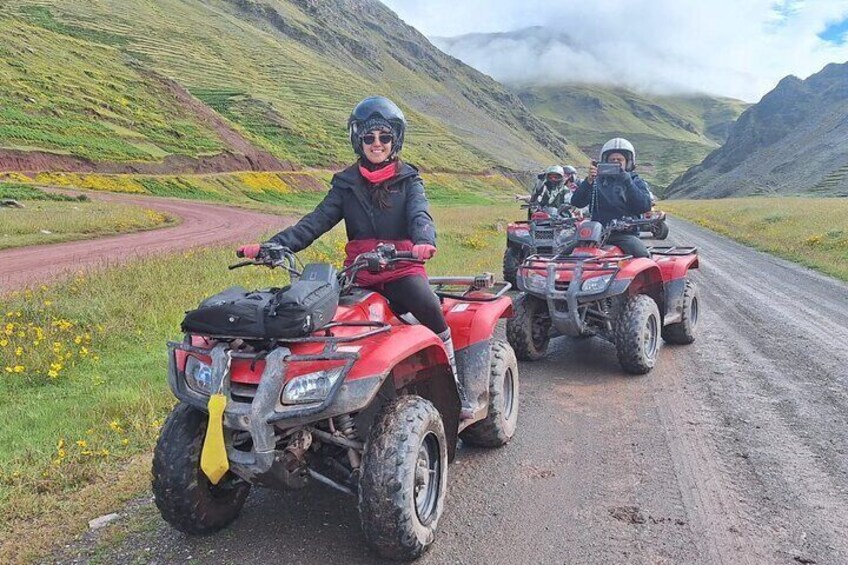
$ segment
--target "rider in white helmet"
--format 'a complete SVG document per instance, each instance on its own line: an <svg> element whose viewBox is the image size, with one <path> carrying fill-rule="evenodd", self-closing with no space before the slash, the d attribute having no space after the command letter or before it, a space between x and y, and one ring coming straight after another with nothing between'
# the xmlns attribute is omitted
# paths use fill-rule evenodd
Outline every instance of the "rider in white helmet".
<svg viewBox="0 0 848 565"><path fill-rule="evenodd" d="M565 196L569 192L568 188L565 184L565 172L563 167L558 165L552 165L538 176L540 182L538 182L531 198L531 203L537 203L545 207L550 207L557 208L566 202Z"/></svg>
<svg viewBox="0 0 848 565"><path fill-rule="evenodd" d="M589 174L572 196L571 201L572 205L579 207L589 206L589 212L592 219L606 225L612 221L624 217L637 217L651 209L650 192L647 183L634 172L636 165L636 151L632 144L624 138L614 138L604 144L600 153L600 162L605 163L616 163L620 165L620 171L616 174L608 174L598 177L598 168L595 163L590 167ZM633 233L616 232L611 235L608 242L621 248L624 253L638 257L649 257L650 254L634 229Z"/></svg>

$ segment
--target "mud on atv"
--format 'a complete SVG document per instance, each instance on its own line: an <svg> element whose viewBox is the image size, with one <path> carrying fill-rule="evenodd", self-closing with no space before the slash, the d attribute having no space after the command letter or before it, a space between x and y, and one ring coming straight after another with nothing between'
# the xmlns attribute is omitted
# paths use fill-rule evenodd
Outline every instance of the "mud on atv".
<svg viewBox="0 0 848 565"><path fill-rule="evenodd" d="M528 220L512 222L507 227L507 242L503 260L503 279L514 287L517 283L517 271L522 262L528 257L535 254L552 254L558 242L574 232L576 222L580 219L579 212L568 205L564 205L558 209L541 207L537 204L525 204L521 207L528 209Z"/></svg>
<svg viewBox="0 0 848 565"><path fill-rule="evenodd" d="M169 386L179 401L163 427L154 453L152 485L156 503L164 519L181 532L204 535L222 529L236 519L252 486L297 490L314 481L356 498L366 542L383 556L395 559L415 559L434 542L448 486L448 462L454 458L458 437L469 444L495 448L509 442L516 429L519 400L518 367L511 346L492 337L498 319L511 315L511 300L504 295L509 285L496 288L490 276L430 278L442 302L446 318L453 333L459 376L474 407L473 419L460 421L460 399L443 342L426 327L401 321L382 295L354 286L355 274L363 268L376 273L412 256L383 244L372 253L363 254L339 275L339 304L332 322L306 336L283 339L252 339L248 336L186 335L182 342L169 344ZM295 257L283 247L264 245L254 264L285 268L296 278ZM318 271L332 267L320 263Z"/></svg>
<svg viewBox="0 0 848 565"><path fill-rule="evenodd" d="M514 303L514 315L507 323L507 337L520 360L537 360L545 355L550 338L557 335L577 337L598 336L614 343L621 368L630 373L641 374L649 372L656 363L661 338L671 344L690 344L695 340L700 304L697 288L689 276L690 270L698 267L697 249L693 247L650 247L652 258L636 258L623 254L619 247L604 244L611 233L643 227L645 220L614 221L606 230L597 222L585 221L578 226L573 251L564 255L533 255L525 260L518 272L518 287L522 291Z"/></svg>

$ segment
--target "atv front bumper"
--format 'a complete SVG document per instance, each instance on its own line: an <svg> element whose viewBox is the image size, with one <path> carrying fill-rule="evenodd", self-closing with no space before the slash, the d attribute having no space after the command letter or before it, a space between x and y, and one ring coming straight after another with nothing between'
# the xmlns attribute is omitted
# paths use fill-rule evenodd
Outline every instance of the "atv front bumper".
<svg viewBox="0 0 848 565"><path fill-rule="evenodd" d="M179 400L205 412L211 393L220 392L228 399L223 418L227 456L233 471L242 478L249 478L269 471L280 453L276 451L278 431L361 410L370 404L387 375L376 375L347 382L346 377L359 357L359 353L334 351L329 347L318 355L294 355L287 347L279 346L264 358L265 368L252 398L234 392L230 380L230 363L233 358L253 358L253 355L232 352L226 343L220 343L209 350L184 343L169 342L169 361L168 382L173 393ZM324 401L307 404L286 405L281 402L288 364L296 361L344 361L344 367ZM211 359L212 373L208 393L199 392L188 386L185 374L177 368L176 350ZM252 445L249 452L232 446L232 431L249 432Z"/></svg>
<svg viewBox="0 0 848 565"><path fill-rule="evenodd" d="M520 289L546 301L550 318L553 326L561 335L578 336L586 333L587 327L586 322L587 304L622 294L626 291L631 283L631 279L615 279L619 271L618 267L605 270L604 276L609 275L609 279L601 289L583 290L583 283L591 278L583 278L585 267L583 262L578 262L564 269L552 260L547 265L544 286L540 287L528 283L520 269L518 285ZM557 288L557 270L568 270L573 272L572 278L569 282L559 281L560 289Z"/></svg>

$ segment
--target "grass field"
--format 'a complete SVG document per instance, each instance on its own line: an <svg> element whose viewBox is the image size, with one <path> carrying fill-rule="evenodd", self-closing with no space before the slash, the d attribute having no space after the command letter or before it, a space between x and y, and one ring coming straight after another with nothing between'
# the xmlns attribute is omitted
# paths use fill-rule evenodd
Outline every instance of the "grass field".
<svg viewBox="0 0 848 565"><path fill-rule="evenodd" d="M350 154L345 125L351 109L362 98L379 92L400 103L410 123L406 155L431 170L481 172L500 164L520 170L526 161L548 161L557 153L580 152L550 135L521 105L514 103L501 85L435 50L381 6L339 4L330 15L327 7L288 1L252 2L159 0L155 2L6 0L0 20L0 147L44 150L102 161L160 161L171 155L202 156L227 150L227 144L195 109L183 102L187 92L216 112L251 143L285 161L304 166L324 166L345 162Z"/></svg>
<svg viewBox="0 0 848 565"><path fill-rule="evenodd" d="M0 249L30 245L85 239L101 236L151 229L177 221L157 211L134 206L84 200L45 193L27 186L13 187L0 183L0 198L16 198L25 208L0 208Z"/></svg>
<svg viewBox="0 0 848 565"><path fill-rule="evenodd" d="M848 282L848 198L767 198L761 197L717 200L669 200L661 202L662 209L745 244L815 269Z"/></svg>
<svg viewBox="0 0 848 565"><path fill-rule="evenodd" d="M0 562L43 555L52 545L67 540L86 528L86 521L101 514L119 510L122 502L142 493L149 487L149 458L159 427L174 401L165 383L165 340L179 337L179 324L183 311L214 291L235 284L258 287L281 283L280 274L258 269L227 270L225 265L234 260L231 249L214 249L143 260L133 264L90 275L79 275L58 285L33 289L5 298L0 322L0 436ZM492 206L435 207L434 212L439 228L439 251L428 269L433 274L474 274L484 271L499 272L507 219L520 214L515 204ZM340 262L343 233L339 229L318 242L303 258ZM165 281L181 281L178 291Z"/></svg>
<svg viewBox="0 0 848 565"><path fill-rule="evenodd" d="M241 172L201 175L177 175L167 176L90 174L54 172L37 174L32 178L16 173L13 185L5 184L0 178L0 195L9 186L23 187L40 185L76 189L150 195L213 201L238 204L267 204L298 210L314 206L327 192L333 172L322 169L292 172ZM422 173L428 196L433 205L477 205L509 201L512 194L527 192L522 185L511 178L498 174Z"/></svg>

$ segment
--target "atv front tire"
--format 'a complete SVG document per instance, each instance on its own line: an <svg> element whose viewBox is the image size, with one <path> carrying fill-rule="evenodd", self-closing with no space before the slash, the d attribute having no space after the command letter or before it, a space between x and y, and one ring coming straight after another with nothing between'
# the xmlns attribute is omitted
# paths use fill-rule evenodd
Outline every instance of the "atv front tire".
<svg viewBox="0 0 848 565"><path fill-rule="evenodd" d="M498 340L493 343L491 357L489 387L489 407L487 417L463 430L459 437L467 444L483 447L498 447L507 444L514 434L517 424L519 400L519 385L517 361L512 348L508 343Z"/></svg>
<svg viewBox="0 0 848 565"><path fill-rule="evenodd" d="M447 485L447 441L441 416L432 403L416 395L404 395L385 405L370 429L362 463L362 473L359 485L358 504L361 523L367 542L383 557L399 560L415 559L425 552L434 541L439 519L442 514Z"/></svg>
<svg viewBox="0 0 848 565"><path fill-rule="evenodd" d="M658 355L661 321L659 309L656 302L648 295L640 294L626 298L615 320L614 327L615 345L619 362L622 367L626 372L634 374L646 374L654 367Z"/></svg>
<svg viewBox="0 0 848 565"><path fill-rule="evenodd" d="M152 471L152 488L155 502L163 518L176 529L187 534L207 534L221 530L237 518L244 504L251 485L228 472L216 486L212 484L200 468L200 458L207 425L207 414L189 405L180 403L174 408L164 424L154 451Z"/></svg>
<svg viewBox="0 0 848 565"><path fill-rule="evenodd" d="M512 285L513 289L517 289L517 272L521 262L520 251L514 247L508 246L504 252L503 263L503 274L504 280Z"/></svg>
<svg viewBox="0 0 848 565"><path fill-rule="evenodd" d="M546 353L550 338L550 331L551 323L546 302L532 295L523 293L514 301L513 310L513 317L508 319L506 331L509 343L513 348L518 359L524 361L533 361L542 358Z"/></svg>
<svg viewBox="0 0 848 565"><path fill-rule="evenodd" d="M693 281L686 279L685 284L682 318L680 322L664 326L662 330L662 336L665 341L671 344L685 345L695 342L695 334L699 319L699 296L697 288Z"/></svg>

